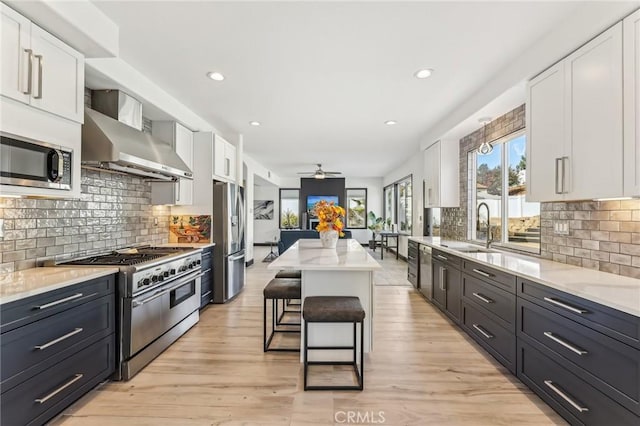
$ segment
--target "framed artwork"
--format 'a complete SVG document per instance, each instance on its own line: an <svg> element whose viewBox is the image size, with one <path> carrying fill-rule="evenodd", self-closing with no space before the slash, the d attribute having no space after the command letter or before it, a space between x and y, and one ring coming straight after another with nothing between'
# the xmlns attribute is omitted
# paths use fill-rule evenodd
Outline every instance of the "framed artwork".
<svg viewBox="0 0 640 426"><path fill-rule="evenodd" d="M346 229L367 229L367 188L348 188L346 191Z"/></svg>
<svg viewBox="0 0 640 426"><path fill-rule="evenodd" d="M254 220L273 220L274 214L274 200L254 200Z"/></svg>

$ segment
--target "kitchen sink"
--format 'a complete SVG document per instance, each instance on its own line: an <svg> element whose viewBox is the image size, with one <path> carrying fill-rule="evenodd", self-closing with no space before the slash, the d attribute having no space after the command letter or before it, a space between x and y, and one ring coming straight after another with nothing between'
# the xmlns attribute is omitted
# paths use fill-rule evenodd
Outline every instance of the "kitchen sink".
<svg viewBox="0 0 640 426"><path fill-rule="evenodd" d="M443 243L443 247L447 247L453 250L464 253L499 253L499 251L492 249L488 249L480 247L473 245L444 245Z"/></svg>

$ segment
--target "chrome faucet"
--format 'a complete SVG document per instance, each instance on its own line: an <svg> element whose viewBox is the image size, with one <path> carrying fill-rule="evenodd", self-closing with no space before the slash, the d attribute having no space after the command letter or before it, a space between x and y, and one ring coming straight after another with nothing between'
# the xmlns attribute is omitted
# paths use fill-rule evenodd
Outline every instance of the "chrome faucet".
<svg viewBox="0 0 640 426"><path fill-rule="evenodd" d="M480 214L479 216L480 209L483 205L487 211L487 222L486 245L486 249L489 250L490 246L493 241L493 236L491 231L490 218L490 210L488 205L484 201L478 205L477 210L477 225L476 230L479 231L480 229Z"/></svg>

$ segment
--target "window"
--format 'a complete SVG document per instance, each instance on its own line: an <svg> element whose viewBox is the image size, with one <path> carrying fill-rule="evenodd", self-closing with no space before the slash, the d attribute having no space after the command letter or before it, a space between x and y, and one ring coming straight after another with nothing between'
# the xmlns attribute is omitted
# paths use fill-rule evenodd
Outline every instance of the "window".
<svg viewBox="0 0 640 426"><path fill-rule="evenodd" d="M280 217L280 228L290 229L295 228L300 228L299 213L299 189L280 189L279 195Z"/></svg>
<svg viewBox="0 0 640 426"><path fill-rule="evenodd" d="M395 184L391 184L384 188L384 222L389 224L396 223L395 219L396 217L395 213L396 209L395 194Z"/></svg>
<svg viewBox="0 0 640 426"><path fill-rule="evenodd" d="M384 188L384 218L385 224L395 224L395 228L402 232L411 234L412 228L412 177L411 175Z"/></svg>
<svg viewBox="0 0 640 426"><path fill-rule="evenodd" d="M346 215L347 213L346 222L346 228L351 229L367 229L367 188L352 188L354 189L346 188Z"/></svg>
<svg viewBox="0 0 640 426"><path fill-rule="evenodd" d="M469 213L469 239L486 241L489 223L494 242L513 246L522 250L540 252L540 203L527 202L525 198L526 194L526 136L522 131L493 143L493 152L483 155L474 150L469 153L469 194L473 208ZM491 217L486 217L488 209Z"/></svg>

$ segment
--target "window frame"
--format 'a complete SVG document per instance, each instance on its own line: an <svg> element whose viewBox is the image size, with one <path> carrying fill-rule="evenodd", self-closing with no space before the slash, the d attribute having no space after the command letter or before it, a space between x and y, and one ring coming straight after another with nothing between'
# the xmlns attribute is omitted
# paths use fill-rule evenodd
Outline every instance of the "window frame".
<svg viewBox="0 0 640 426"><path fill-rule="evenodd" d="M396 228L396 232L401 235L413 235L414 219L413 203L414 199L413 176L414 175L410 174L388 185L383 188L383 214L384 222L386 225L387 217L387 190L393 190L393 211L394 217L392 221ZM403 183L410 187L410 197L405 195L405 212L409 212L410 226L408 230L401 230L399 225L400 205L400 187Z"/></svg>
<svg viewBox="0 0 640 426"><path fill-rule="evenodd" d="M521 251L533 254L541 254L541 243L540 241L537 249L508 241L508 229L509 177L508 151L507 144L521 136L526 135L526 129L517 130L491 142L492 145L501 145L501 169L502 173L501 180L501 208L500 212L501 226L501 241L493 241L492 245L517 251ZM470 186L468 192L468 218L469 216L467 237L471 242L478 243L485 243L485 240L478 239L476 234L477 216L477 148L467 152L467 161L469 172L468 181Z"/></svg>
<svg viewBox="0 0 640 426"><path fill-rule="evenodd" d="M300 201L300 188L279 188L279 204L278 227L280 229L301 229ZM282 195L283 191L298 191L298 210L299 211L295 212L298 218L298 227L282 227L282 205L283 207L282 199Z"/></svg>

